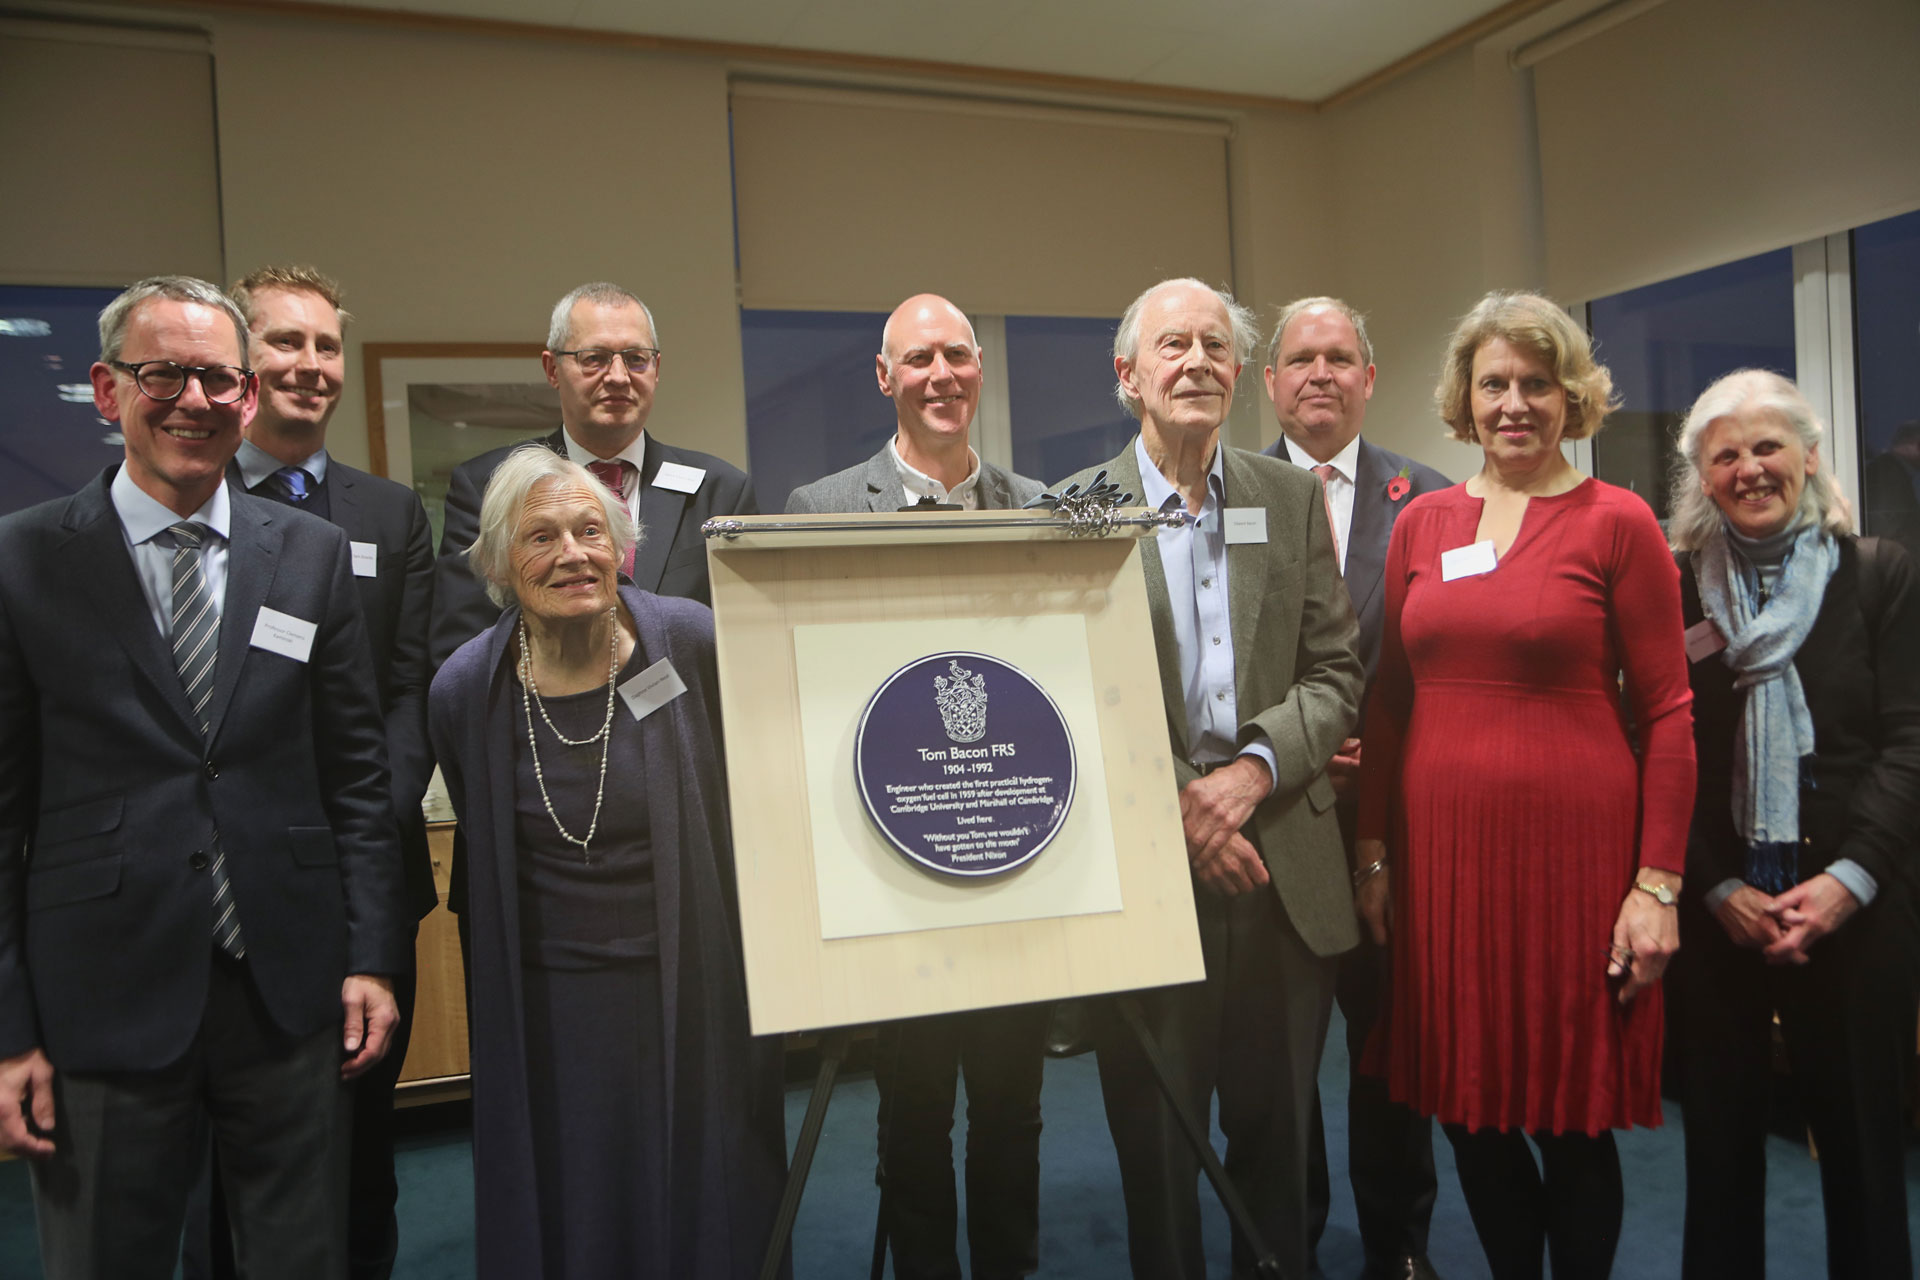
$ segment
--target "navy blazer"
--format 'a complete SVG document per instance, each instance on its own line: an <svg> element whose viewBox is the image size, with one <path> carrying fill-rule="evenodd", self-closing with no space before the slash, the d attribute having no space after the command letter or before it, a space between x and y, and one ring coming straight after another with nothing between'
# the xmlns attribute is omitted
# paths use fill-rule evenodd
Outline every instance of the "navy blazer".
<svg viewBox="0 0 1920 1280"><path fill-rule="evenodd" d="M354 579L363 612L375 684L384 721L394 809L401 842L407 902L416 919L427 915L438 902L421 803L434 769L426 731L426 703L429 678L428 645L434 565L430 526L420 497L407 486L351 467L329 456L325 483L331 520L350 540L375 546L375 574ZM236 488L243 483L236 463L229 466L229 478Z"/></svg>
<svg viewBox="0 0 1920 1280"><path fill-rule="evenodd" d="M40 1046L59 1070L155 1070L179 1059L200 1027L212 961L212 893L206 866L216 831L225 850L251 973L269 1016L287 1035L309 1035L341 1021L340 984L349 973L396 974L412 967L411 942L389 794L384 739L345 534L327 522L233 489L228 569L208 738L204 739L142 591L108 489L113 467L80 492L0 519L0 1058ZM253 624L264 606L317 625L308 662L250 647Z"/></svg>
<svg viewBox="0 0 1920 1280"><path fill-rule="evenodd" d="M640 505L642 533L631 582L649 592L711 603L705 541L699 527L713 516L758 513L752 486L745 472L716 457L665 444L648 432L640 482L644 494ZM499 464L522 443L486 452L457 466L451 475L445 503L443 531L436 568L430 646L431 665L436 671L459 646L486 631L501 614L473 573L465 553L478 536L480 508L488 482ZM703 469L706 473L696 493L690 495L653 484L664 461ZM564 455L564 427L540 439L539 444Z"/></svg>
<svg viewBox="0 0 1920 1280"><path fill-rule="evenodd" d="M1343 577L1359 624L1361 656L1370 685L1378 664L1384 617L1384 571L1393 523L1415 496L1451 486L1451 482L1435 469L1369 443L1361 437L1356 464L1354 503ZM1408 481L1407 491L1394 498L1389 492L1391 482L1404 470ZM1290 461L1281 436L1262 452Z"/></svg>

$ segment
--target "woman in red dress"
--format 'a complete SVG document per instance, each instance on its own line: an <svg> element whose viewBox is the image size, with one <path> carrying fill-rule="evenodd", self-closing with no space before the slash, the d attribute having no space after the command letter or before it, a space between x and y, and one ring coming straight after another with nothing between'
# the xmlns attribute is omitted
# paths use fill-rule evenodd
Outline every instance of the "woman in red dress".
<svg viewBox="0 0 1920 1280"><path fill-rule="evenodd" d="M1396 522L1389 550L1383 651L1366 721L1355 907L1381 942L1393 931L1394 1003L1372 1050L1396 1099L1441 1120L1453 1146L1464 1195L1496 1280L1539 1276L1550 1253L1555 1280L1609 1275L1624 1202L1612 1128L1660 1123L1661 973L1679 941L1676 909L1695 779L1677 572L1651 509L1636 495L1583 476L1564 458L1561 442L1593 434L1612 405L1611 379L1565 311L1538 295L1494 293L1456 328L1435 397L1456 438L1482 446L1485 466L1463 484L1416 499Z"/></svg>

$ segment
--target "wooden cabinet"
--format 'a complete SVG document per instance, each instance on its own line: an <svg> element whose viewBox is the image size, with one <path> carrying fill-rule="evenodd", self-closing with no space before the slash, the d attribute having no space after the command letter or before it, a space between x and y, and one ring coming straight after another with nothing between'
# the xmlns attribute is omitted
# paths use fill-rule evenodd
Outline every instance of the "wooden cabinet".
<svg viewBox="0 0 1920 1280"><path fill-rule="evenodd" d="M467 1096L470 1067L467 1008L456 917L446 909L454 823L430 823L428 837L439 904L419 925L416 947L416 1002L412 1038L399 1081L396 1103L405 1107Z"/></svg>

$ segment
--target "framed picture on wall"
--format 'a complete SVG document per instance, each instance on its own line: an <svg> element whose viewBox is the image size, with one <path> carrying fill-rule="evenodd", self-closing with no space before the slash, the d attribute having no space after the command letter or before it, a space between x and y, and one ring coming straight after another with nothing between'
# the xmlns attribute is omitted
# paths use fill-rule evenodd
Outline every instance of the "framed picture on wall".
<svg viewBox="0 0 1920 1280"><path fill-rule="evenodd" d="M460 463L491 449L551 433L561 420L557 392L546 382L540 361L541 346L531 343L366 343L364 349L370 469L413 487L425 505L437 547L443 526L445 495L451 471Z"/></svg>

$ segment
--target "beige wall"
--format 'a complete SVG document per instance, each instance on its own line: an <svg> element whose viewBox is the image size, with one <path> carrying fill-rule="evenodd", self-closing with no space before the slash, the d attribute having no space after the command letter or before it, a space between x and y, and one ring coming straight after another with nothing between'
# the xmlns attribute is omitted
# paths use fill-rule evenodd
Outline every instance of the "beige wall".
<svg viewBox="0 0 1920 1280"><path fill-rule="evenodd" d="M717 63L469 36L223 16L214 19L226 260L230 273L286 258L315 262L341 279L360 321L350 333L352 386L337 413L329 444L351 463L366 459L358 348L365 341L543 341L550 307L564 291L588 279L611 278L646 298L662 330L662 379L649 427L665 439L745 463L744 396L734 284L724 71Z"/></svg>
<svg viewBox="0 0 1920 1280"><path fill-rule="evenodd" d="M1439 351L1453 320L1490 286L1543 286L1550 244L1555 282L1605 281L1609 289L1790 243L1794 237L1920 206L1920 101L1886 65L1920 66L1920 9L1910 0L1858 0L1843 22L1818 0L1672 0L1525 73L1511 71L1497 39L1454 52L1348 105L1319 115L1254 111L1234 118L1228 146L1234 284L1267 323L1278 305L1304 292L1338 292L1370 314L1381 374L1367 425L1373 438L1460 477L1478 464L1473 451L1443 440L1429 400ZM211 13L217 93L221 231L226 273L283 257L311 260L340 276L361 319L351 335L356 385L362 341L537 341L552 299L576 282L606 275L631 285L654 305L668 354L652 426L662 437L746 462L728 144L726 65L582 46ZM1812 167L1813 180L1751 182L1721 208L1695 205L1670 226L1662 202L1696 169L1727 180L1726 159L1768 158ZM39 264L93 262L102 244L96 225L73 217L27 236ZM1533 117L1539 101L1545 136L1577 118L1616 147L1577 170L1555 145L1543 176ZM1255 446L1275 434L1255 362L1244 377L1231 438ZM365 421L357 384L337 416L333 444L349 462L366 459ZM1117 175L1112 186L1085 192L1089 212L1129 198L1136 185ZM1606 213L1569 176L1583 171L1613 196L1610 213ZM1597 265L1587 276L1575 269L1587 244ZM1785 118L1792 146L1771 148ZM1656 120L1635 104L1666 103Z"/></svg>

